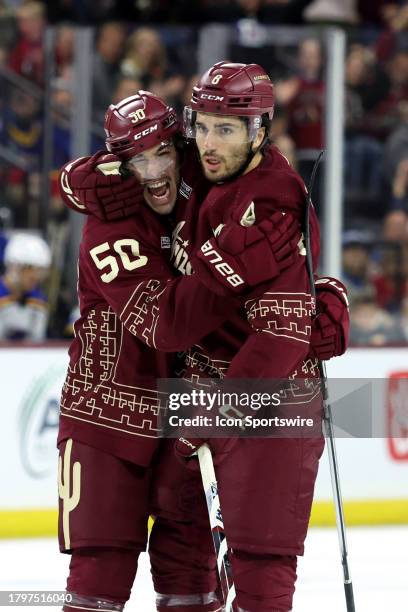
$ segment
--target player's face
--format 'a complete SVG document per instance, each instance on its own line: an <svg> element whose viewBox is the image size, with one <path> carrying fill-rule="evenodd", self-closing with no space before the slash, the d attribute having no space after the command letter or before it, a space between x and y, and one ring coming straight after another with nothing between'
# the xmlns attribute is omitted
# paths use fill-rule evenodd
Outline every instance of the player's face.
<svg viewBox="0 0 408 612"><path fill-rule="evenodd" d="M233 116L225 116L198 112L195 124L196 141L201 161L206 178L212 182L221 182L238 172L246 160L251 147L249 142L247 126L243 120Z"/></svg>
<svg viewBox="0 0 408 612"><path fill-rule="evenodd" d="M128 169L135 175L144 187L144 197L146 202L152 210L159 214L164 215L171 213L176 202L179 177L178 160L177 152L172 142L164 142L133 157L126 165Z"/></svg>
<svg viewBox="0 0 408 612"><path fill-rule="evenodd" d="M13 276L16 282L16 286L22 291L27 292L31 291L37 287L40 283L44 281L47 275L47 270L33 266L15 266L13 272Z"/></svg>

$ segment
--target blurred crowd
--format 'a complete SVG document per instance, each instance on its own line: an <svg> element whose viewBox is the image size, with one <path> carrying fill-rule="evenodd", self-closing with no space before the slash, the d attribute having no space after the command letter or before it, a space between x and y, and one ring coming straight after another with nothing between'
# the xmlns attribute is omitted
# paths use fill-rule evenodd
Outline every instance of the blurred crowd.
<svg viewBox="0 0 408 612"><path fill-rule="evenodd" d="M406 1L354 0L202 0L195 2L162 0L38 1L0 0L0 232L0 320L12 302L20 305L31 299L9 280L16 277L16 263L7 261L7 243L12 235L39 236L47 241L51 254L31 291L41 291L42 310L48 298L48 325L43 325L43 337L60 338L69 335L75 305L63 254L69 239L69 217L59 198L57 183L58 169L71 158L71 111L73 106L75 31L78 25L91 25L95 31L92 61L92 120L91 153L104 146L103 117L107 106L143 88L162 96L180 112L187 102L199 68L199 49L207 23L226 23L231 30L227 59L261 63L274 81L277 104L270 137L307 181L318 152L324 147L325 77L324 28L329 25L341 26L347 33L345 108L345 208L343 246L343 274L350 291L353 344L378 346L408 341L408 5ZM287 32L288 26L298 26L295 36L284 36L277 42L270 32L271 25ZM53 58L46 56L45 31L52 24L54 33ZM322 203L318 185L314 201L320 214ZM27 335L6 335L0 321L0 340ZM19 261L20 268L34 268L33 263Z"/></svg>

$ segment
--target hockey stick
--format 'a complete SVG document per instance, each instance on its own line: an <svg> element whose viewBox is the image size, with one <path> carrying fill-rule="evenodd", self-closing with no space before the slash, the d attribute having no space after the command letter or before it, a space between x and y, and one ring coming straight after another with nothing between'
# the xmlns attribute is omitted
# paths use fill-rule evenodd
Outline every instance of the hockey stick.
<svg viewBox="0 0 408 612"><path fill-rule="evenodd" d="M347 556L348 552L347 549L346 532L338 466L333 425L332 413L328 395L328 389L326 369L324 363L319 361L319 369L322 385L322 394L324 415L323 418L323 424L325 435L328 441L328 453L335 509L337 530L338 534L343 572L346 604L347 612L355 612L355 606L352 582L349 569ZM321 151L314 165L309 185L306 203L305 220L306 259L311 291L313 308L316 310L316 292L313 271L313 266L310 239L310 209L312 205L312 194L316 173L320 162L325 151Z"/></svg>
<svg viewBox="0 0 408 612"><path fill-rule="evenodd" d="M204 444L198 448L197 452L209 516L211 530L217 561L217 565L221 589L223 596L225 605L224 612L231 612L233 603L236 597L235 586L232 579L230 563L228 557L228 546L224 530L224 525L222 517L218 492L218 488L211 451L208 445Z"/></svg>

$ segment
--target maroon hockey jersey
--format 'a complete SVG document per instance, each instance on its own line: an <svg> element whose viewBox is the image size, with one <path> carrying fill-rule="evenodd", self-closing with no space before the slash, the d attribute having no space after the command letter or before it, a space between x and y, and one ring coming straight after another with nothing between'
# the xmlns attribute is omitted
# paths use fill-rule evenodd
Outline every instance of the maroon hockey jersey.
<svg viewBox="0 0 408 612"><path fill-rule="evenodd" d="M214 332L203 336L209 327L205 317L199 323L199 328L188 326L177 314L180 307L176 287L180 289L187 279L178 279L152 288L148 297L144 287L144 320L140 321L138 333L145 341L162 350L181 350L189 346L183 368L177 373L189 377L193 375L225 377L233 357L235 359L228 375L236 377L284 378L292 374L307 355L311 328L311 300L305 257L300 259L297 265L286 270L268 286L268 295L247 302L246 308L236 301L230 305L228 320ZM249 214L253 202L256 221L261 221L277 210L291 212L301 221L304 215L306 190L302 181L275 147L271 147L260 165L252 171L229 183L213 186L202 204L196 196L193 185L183 180L177 211L177 221L173 232L171 262L183 274L188 275L193 273L192 259L198 248L224 224L236 217L237 211L242 215ZM311 216L313 259L317 262L319 247L319 230L316 216L313 209ZM267 359L260 346L270 344L272 336L274 344L273 353L268 352ZM302 372L309 368L315 373L315 361L308 360ZM165 296L171 292L174 299L170 300ZM201 298L197 295L196 302L198 308ZM202 339L197 343L201 331ZM171 329L165 328L171 322Z"/></svg>
<svg viewBox="0 0 408 612"><path fill-rule="evenodd" d="M62 393L58 442L72 438L141 465L148 465L157 444L157 418L160 407L160 396L156 389L156 379L171 376L173 355L155 350L155 327L157 307L150 297L155 288L163 289L175 273L169 262L171 247L171 238L167 220L155 214L146 206L140 206L140 213L128 219L106 224L94 217L88 217L82 236L78 266L78 291L81 318L74 325L75 337L69 350L70 362ZM171 335L175 320L184 322L178 331L178 342L190 344L190 335L185 341L183 328L196 331L194 342L207 332L216 328L227 318L229 301L217 296L200 283L197 277L184 278L183 284L170 283L169 291L165 291L161 302L164 311L171 314L162 316L162 348L172 350L171 343L166 341L166 330ZM195 166L193 162L185 167L192 172L191 178L202 182L201 176L194 171ZM180 191L188 190L189 179L187 184L182 179ZM150 326L145 326L147 312L151 315L148 319ZM205 319L206 323L201 326L197 323Z"/></svg>

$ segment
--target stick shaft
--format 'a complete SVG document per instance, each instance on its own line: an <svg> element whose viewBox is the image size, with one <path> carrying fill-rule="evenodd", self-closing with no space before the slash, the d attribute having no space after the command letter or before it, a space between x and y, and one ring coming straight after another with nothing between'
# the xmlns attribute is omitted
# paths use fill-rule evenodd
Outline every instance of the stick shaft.
<svg viewBox="0 0 408 612"><path fill-rule="evenodd" d="M328 454L335 510L336 518L336 525L338 534L344 580L344 584L347 612L355 612L355 607L352 580L351 581L347 555L347 550L346 529L345 525L343 504L340 486L340 481L333 424L331 408L328 398L328 389L326 369L324 363L319 362L319 368L322 386L323 402L323 424L325 436L328 444ZM312 199L313 184L319 163L323 155L323 150L316 161L313 169L306 202L305 219L306 262L308 271L313 306L316 307L316 293L313 270L313 266L310 235L310 209L312 206Z"/></svg>
<svg viewBox="0 0 408 612"><path fill-rule="evenodd" d="M224 598L225 612L232 612L232 606L235 599L235 586L232 579L230 563L228 557L228 546L225 533L218 492L218 488L211 451L207 444L205 444L198 448L197 452L209 516L211 530L217 561L217 565L221 590Z"/></svg>

